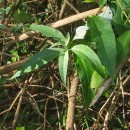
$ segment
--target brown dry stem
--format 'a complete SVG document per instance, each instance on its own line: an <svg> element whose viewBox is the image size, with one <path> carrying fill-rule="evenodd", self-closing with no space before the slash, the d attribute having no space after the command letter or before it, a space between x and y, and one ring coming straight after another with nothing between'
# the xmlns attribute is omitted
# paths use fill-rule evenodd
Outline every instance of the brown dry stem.
<svg viewBox="0 0 130 130"><path fill-rule="evenodd" d="M69 96L68 110L67 115L66 126L66 130L73 130L74 128L74 124L75 110L75 105L76 93L77 93L79 78L78 80L77 72L75 72L74 77L71 83L71 86Z"/></svg>

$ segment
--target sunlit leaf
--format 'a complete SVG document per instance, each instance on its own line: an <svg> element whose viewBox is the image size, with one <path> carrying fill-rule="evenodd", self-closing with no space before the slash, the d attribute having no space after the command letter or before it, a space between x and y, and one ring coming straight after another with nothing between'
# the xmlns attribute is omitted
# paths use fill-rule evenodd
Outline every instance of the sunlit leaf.
<svg viewBox="0 0 130 130"><path fill-rule="evenodd" d="M25 130L25 127L16 127L16 130Z"/></svg>
<svg viewBox="0 0 130 130"><path fill-rule="evenodd" d="M84 0L84 2L88 3L97 1L95 0Z"/></svg>
<svg viewBox="0 0 130 130"><path fill-rule="evenodd" d="M64 43L65 42L65 38L63 34L59 31L50 27L43 25L39 25L33 24L30 26L31 27L29 28L33 30L41 33L48 37L52 37L53 38Z"/></svg>
<svg viewBox="0 0 130 130"><path fill-rule="evenodd" d="M99 3L99 7L102 7L106 4L107 0L99 0L98 5Z"/></svg>
<svg viewBox="0 0 130 130"><path fill-rule="evenodd" d="M119 3L115 3L113 2L112 4L114 8L113 13L114 11L114 14L113 18L112 25L114 25L114 27L118 35L119 34L120 35L126 31L128 31L130 29L130 25L128 21L126 20L125 22L125 17L123 12L121 8L118 4ZM127 8L128 5L130 5L130 0L121 0L120 3L123 9Z"/></svg>
<svg viewBox="0 0 130 130"><path fill-rule="evenodd" d="M61 50L56 48L57 49L53 48L54 49L50 48L48 49L44 49L41 51L37 53L26 61L23 65L13 76L12 78L11 76L11 79L15 78L19 76L21 76L34 70L46 64L51 61L58 56Z"/></svg>
<svg viewBox="0 0 130 130"><path fill-rule="evenodd" d="M69 58L68 51L65 51L67 52L62 51L59 56L59 69L60 75L62 80L66 87L66 78L67 74L68 62Z"/></svg>
<svg viewBox="0 0 130 130"><path fill-rule="evenodd" d="M98 89L102 84L104 80L96 71L94 71L92 76L91 81L90 87L96 89Z"/></svg>
<svg viewBox="0 0 130 130"><path fill-rule="evenodd" d="M116 43L115 36L110 23L105 19L101 17L97 16L93 16L88 19L88 26L90 27L91 31L92 41L96 42L97 48L97 53L101 61L106 68L109 74L113 79L114 77L115 70L116 64Z"/></svg>
<svg viewBox="0 0 130 130"><path fill-rule="evenodd" d="M75 45L75 46L71 48L72 52L74 52L79 58L84 59L91 67L92 65L92 68L96 70L101 76L104 76L104 72L103 67L98 57L92 49L85 45Z"/></svg>
<svg viewBox="0 0 130 130"><path fill-rule="evenodd" d="M67 47L70 41L70 34L68 32L65 40L65 44Z"/></svg>
<svg viewBox="0 0 130 130"><path fill-rule="evenodd" d="M130 38L130 31L127 31L123 33L117 40L117 63L118 63L125 59L129 51L130 47L129 48Z"/></svg>

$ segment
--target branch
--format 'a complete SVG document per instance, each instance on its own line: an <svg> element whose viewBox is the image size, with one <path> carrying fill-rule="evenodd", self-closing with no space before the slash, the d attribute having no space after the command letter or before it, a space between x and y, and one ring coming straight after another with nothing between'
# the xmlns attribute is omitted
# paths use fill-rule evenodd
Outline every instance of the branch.
<svg viewBox="0 0 130 130"><path fill-rule="evenodd" d="M17 62L6 65L0 67L0 75L6 74L13 71L14 70L18 69L22 64L26 62L27 59L25 59L23 60L17 61Z"/></svg>
<svg viewBox="0 0 130 130"><path fill-rule="evenodd" d="M106 6L102 8L103 9L99 8L94 9L87 11L86 11L82 13L77 14L66 18L53 23L50 23L49 25L54 28L58 28L74 22L87 18L89 16L96 15L98 13L103 11L104 9L105 11ZM37 33L33 31L29 31L29 32L24 33L18 36L17 35L17 39L14 35L13 37L10 37L10 39L14 39L14 42L16 42L16 39L18 41L22 41L31 37L35 36Z"/></svg>
<svg viewBox="0 0 130 130"><path fill-rule="evenodd" d="M99 8L94 9L87 11L86 11L82 13L77 14L64 19L58 21L50 24L50 26L54 28L58 28L66 25L80 20L87 18L89 16L95 15L99 13L100 12L101 12L106 9L106 5L105 7L101 8L103 9Z"/></svg>
<svg viewBox="0 0 130 130"><path fill-rule="evenodd" d="M74 128L74 124L75 110L75 105L76 93L77 93L79 78L78 80L77 72L75 72L74 77L71 83L71 86L69 96L68 110L67 115L66 126L66 130L73 130Z"/></svg>

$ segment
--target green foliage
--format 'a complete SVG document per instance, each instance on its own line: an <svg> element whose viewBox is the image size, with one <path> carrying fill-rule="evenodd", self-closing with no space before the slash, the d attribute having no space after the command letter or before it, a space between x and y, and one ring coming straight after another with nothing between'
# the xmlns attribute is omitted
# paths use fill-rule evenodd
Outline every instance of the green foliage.
<svg viewBox="0 0 130 130"><path fill-rule="evenodd" d="M95 70L92 75L90 87L96 89L98 89L102 84L104 80Z"/></svg>
<svg viewBox="0 0 130 130"><path fill-rule="evenodd" d="M102 18L98 16L93 16L88 19L88 26L90 27L91 31L91 36L93 41L96 42L97 48L97 52L100 59L103 64L106 68L108 72L114 80L114 76L116 64L116 42L114 33L111 26L109 22L103 18Z"/></svg>
<svg viewBox="0 0 130 130"><path fill-rule="evenodd" d="M64 43L65 39L64 35L59 31L50 27L42 25L31 24L33 25L29 26L31 27L29 28L35 31L39 32L48 37L51 37L55 39L56 40L61 41L59 42Z"/></svg>
<svg viewBox="0 0 130 130"><path fill-rule="evenodd" d="M19 58L18 51L11 50L10 52L13 56L11 58L12 62L17 62L15 61L19 60Z"/></svg>
<svg viewBox="0 0 130 130"><path fill-rule="evenodd" d="M129 47L130 39L130 30L125 32L120 36L119 37L117 40L117 63L119 63L124 60L127 56L129 51L130 51Z"/></svg>
<svg viewBox="0 0 130 130"><path fill-rule="evenodd" d="M106 4L107 0L99 0L98 5L99 3L99 7L102 7Z"/></svg>
<svg viewBox="0 0 130 130"><path fill-rule="evenodd" d="M94 69L102 76L104 77L104 72L103 67L98 57L93 50L85 45L81 45L83 44L80 45L76 45L70 49L80 58L83 59Z"/></svg>
<svg viewBox="0 0 130 130"><path fill-rule="evenodd" d="M0 84L4 84L6 80L7 79L2 76L0 76Z"/></svg>
<svg viewBox="0 0 130 130"><path fill-rule="evenodd" d="M57 49L53 48L54 49L50 48L48 49L44 49L41 51L37 53L28 60L27 61L13 76L12 78L11 76L11 79L21 76L34 70L46 64L51 61L58 56L61 50L56 48Z"/></svg>
<svg viewBox="0 0 130 130"><path fill-rule="evenodd" d="M60 75L62 80L66 87L66 79L67 73L68 63L69 57L68 50L66 51L64 51L66 52L62 51L59 56L59 69Z"/></svg>
<svg viewBox="0 0 130 130"><path fill-rule="evenodd" d="M16 130L25 130L25 127L16 127Z"/></svg>
<svg viewBox="0 0 130 130"><path fill-rule="evenodd" d="M93 2L97 2L99 5L99 7L102 7L106 4L107 0L85 0L83 1L88 3Z"/></svg>
<svg viewBox="0 0 130 130"><path fill-rule="evenodd" d="M17 12L16 10L13 16L13 17L15 21L15 22L20 23L30 23L31 21L31 14L25 12L27 11L24 10L17 10Z"/></svg>
<svg viewBox="0 0 130 130"><path fill-rule="evenodd" d="M117 34L120 35L126 31L128 31L130 28L130 23L129 18L130 12L128 11L129 12L125 11L129 8L130 2L129 0L120 0L117 2L113 0L111 3L111 7L112 5L114 15L112 20L112 24L113 24Z"/></svg>
<svg viewBox="0 0 130 130"><path fill-rule="evenodd" d="M94 93L91 87L90 86L91 79L93 71L93 70L85 60L81 58L75 57L75 63L76 67L80 80L82 84L82 92L84 99L84 101L87 109L89 106L89 105L91 102L94 96Z"/></svg>
<svg viewBox="0 0 130 130"><path fill-rule="evenodd" d="M59 74L65 87L66 85L66 80L69 75L71 78L71 74L66 72L73 72L76 68L81 84L82 92L84 104L87 110L94 96L97 89L98 90L104 81L109 76L114 80L116 66L121 63L127 56L129 52L130 34L130 23L129 21L130 17L130 13L129 9L130 1L128 0L118 0L119 2L113 0L108 2L110 5L109 11L112 7L113 14L109 20L109 22L107 19L98 16L93 16L88 18L88 24L78 30L80 35L72 40L72 36L69 32L64 36L59 30L43 25L34 24L30 23L34 20L28 12L29 8L23 7L19 7L14 13L12 17L14 23L17 24L10 28L16 33L27 30L32 30L52 39L50 47L46 48L46 44L41 51L37 52L36 47L38 46L34 44L35 40L40 42L40 38L35 37L34 40L28 43L28 40L26 43L33 47L33 49L28 48L23 42L16 43L16 49L9 51L12 55L7 61L5 60L2 64L5 62L15 62L21 58L20 55L22 56L25 54L30 55L29 51L35 50L36 53L29 58L23 65L10 79L11 80L20 76L23 76L28 73L34 71L44 65L54 61L57 57L58 60ZM99 5L99 7L103 7L107 3L107 0L85 0L85 2L97 2ZM2 20L4 12L7 15L10 11L10 7L8 8L1 8L0 11L1 16L0 17ZM8 79L0 75L0 84L3 84ZM54 117L50 117L50 121L53 125L56 121L58 119ZM4 24L0 24L0 29L3 30L7 28ZM63 115L63 124L65 127L66 112ZM39 23L39 21L45 17L43 14L38 20L33 23ZM17 127L16 130L24 130L24 127ZM34 124L27 127L33 129L35 125ZM25 116L30 117L30 112ZM69 66L71 70L72 71L67 71ZM85 117L86 127L88 124ZM47 12L46 16L50 15ZM24 24L29 23L28 26ZM15 46L14 44L10 47Z"/></svg>
<svg viewBox="0 0 130 130"><path fill-rule="evenodd" d="M97 0L84 0L84 2L90 3L91 2L95 2Z"/></svg>

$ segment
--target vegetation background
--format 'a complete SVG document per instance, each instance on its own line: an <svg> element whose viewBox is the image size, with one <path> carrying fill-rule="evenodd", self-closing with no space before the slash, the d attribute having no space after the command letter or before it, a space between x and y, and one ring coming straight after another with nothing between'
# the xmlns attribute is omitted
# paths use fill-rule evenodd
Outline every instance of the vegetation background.
<svg viewBox="0 0 130 130"><path fill-rule="evenodd" d="M128 0L74 0L0 0L0 82L0 130L67 130L130 130L130 46L130 1ZM101 17L92 15L98 15L105 11L108 6L110 7L108 14L105 14ZM80 27L77 36L76 34L76 29L81 26L84 28Z"/></svg>

